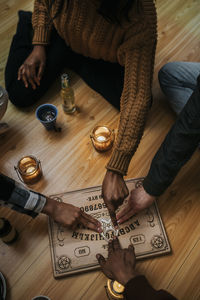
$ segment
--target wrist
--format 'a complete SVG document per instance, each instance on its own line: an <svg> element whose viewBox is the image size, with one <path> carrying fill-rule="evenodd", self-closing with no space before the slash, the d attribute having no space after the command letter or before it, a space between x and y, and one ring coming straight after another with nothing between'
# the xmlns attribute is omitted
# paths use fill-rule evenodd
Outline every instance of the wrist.
<svg viewBox="0 0 200 300"><path fill-rule="evenodd" d="M155 200L156 197L153 195L152 195L147 191L146 190L144 187L145 186L140 186L142 187L138 187L140 188L144 191L143 192L144 197L148 199L149 200Z"/></svg>
<svg viewBox="0 0 200 300"><path fill-rule="evenodd" d="M38 44L34 44L33 47L35 49L45 49L45 45Z"/></svg>
<svg viewBox="0 0 200 300"><path fill-rule="evenodd" d="M117 172L117 171L107 169L106 174L107 172L107 175L111 176L109 177L114 177L118 176L123 178L123 175L122 174Z"/></svg>
<svg viewBox="0 0 200 300"><path fill-rule="evenodd" d="M39 52L37 51L42 52L40 51L45 52L45 46L43 45L34 45L33 50L34 51L36 51Z"/></svg>
<svg viewBox="0 0 200 300"><path fill-rule="evenodd" d="M132 272L124 274L119 275L121 274L119 274L117 281L123 285L124 286L131 280L138 276L140 276L140 274L138 272L134 271L132 271Z"/></svg>
<svg viewBox="0 0 200 300"><path fill-rule="evenodd" d="M41 212L49 216L53 216L52 215L55 210L55 200L54 200L50 198L46 197L46 202Z"/></svg>

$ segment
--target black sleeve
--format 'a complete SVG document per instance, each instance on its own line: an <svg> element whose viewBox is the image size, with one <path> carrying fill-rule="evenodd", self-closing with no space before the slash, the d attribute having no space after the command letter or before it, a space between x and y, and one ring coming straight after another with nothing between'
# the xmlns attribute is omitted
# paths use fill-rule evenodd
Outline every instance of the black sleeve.
<svg viewBox="0 0 200 300"><path fill-rule="evenodd" d="M144 188L149 195L157 196L161 195L173 181L175 177L181 168L190 158L194 152L198 145L200 141L200 75L197 80L197 86L175 123L172 127L158 151L155 156L153 160L148 174L143 183Z"/></svg>
<svg viewBox="0 0 200 300"><path fill-rule="evenodd" d="M126 284L125 289L124 296L125 294L125 299L130 300L136 299L139 300L175 300L177 299L167 292L163 290L156 291L149 283L145 277L141 275L136 277L132 279Z"/></svg>
<svg viewBox="0 0 200 300"><path fill-rule="evenodd" d="M28 189L26 187L10 178L0 173L0 205L10 207L10 208L19 212L22 213L35 217L41 212L46 202L46 198L45 196L41 194Z"/></svg>
<svg viewBox="0 0 200 300"><path fill-rule="evenodd" d="M0 173L0 199L9 199L15 186L14 180Z"/></svg>

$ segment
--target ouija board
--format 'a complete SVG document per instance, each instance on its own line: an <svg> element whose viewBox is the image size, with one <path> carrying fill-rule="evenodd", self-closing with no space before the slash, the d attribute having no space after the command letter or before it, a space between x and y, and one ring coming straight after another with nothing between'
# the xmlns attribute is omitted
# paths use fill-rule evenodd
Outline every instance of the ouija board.
<svg viewBox="0 0 200 300"><path fill-rule="evenodd" d="M49 230L50 244L54 277L60 277L82 272L92 270L100 268L99 267L96 257L97 252L107 257L107 252L108 244L100 234L85 228L78 227L75 232L49 219ZM119 227L118 237L122 248L127 248L131 242L135 246L136 259L141 259L169 253L171 251L170 246L157 205L155 202L152 206L140 213L133 216ZM108 220L110 219L107 209L101 194L101 186L93 187L50 196L56 200L69 203L81 208L81 210L91 215L99 220L103 219ZM127 186L130 191L142 185L143 178L131 179L126 181ZM106 233L107 239L112 238L113 233Z"/></svg>

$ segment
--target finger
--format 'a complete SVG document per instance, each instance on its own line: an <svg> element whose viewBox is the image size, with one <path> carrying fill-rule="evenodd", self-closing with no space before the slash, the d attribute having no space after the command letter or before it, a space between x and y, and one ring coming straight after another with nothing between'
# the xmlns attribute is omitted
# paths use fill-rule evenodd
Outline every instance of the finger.
<svg viewBox="0 0 200 300"><path fill-rule="evenodd" d="M119 225L120 224L121 224L128 220L130 218L137 213L136 210L132 209L132 210L127 213L127 214L122 217L117 221Z"/></svg>
<svg viewBox="0 0 200 300"><path fill-rule="evenodd" d="M39 86L40 86L40 80L39 79L35 74L34 79L35 83Z"/></svg>
<svg viewBox="0 0 200 300"><path fill-rule="evenodd" d="M135 255L135 249L133 245L134 244L130 244L128 247L128 251L129 249L132 253L133 251Z"/></svg>
<svg viewBox="0 0 200 300"><path fill-rule="evenodd" d="M29 80L29 82L34 90L36 89L36 85L34 81L30 76L28 80Z"/></svg>
<svg viewBox="0 0 200 300"><path fill-rule="evenodd" d="M111 254L112 254L114 249L113 246L113 240L109 240L108 245L108 253Z"/></svg>
<svg viewBox="0 0 200 300"><path fill-rule="evenodd" d="M113 204L109 201L105 199L104 200L104 201L107 206L108 211L111 218L111 220L114 226L117 226L117 222L116 217L115 208Z"/></svg>
<svg viewBox="0 0 200 300"><path fill-rule="evenodd" d="M26 68L26 72L28 81L34 90L35 88L36 90L36 86L34 81L33 78L32 70L28 68Z"/></svg>
<svg viewBox="0 0 200 300"><path fill-rule="evenodd" d="M98 253L96 256L96 257L98 261L98 262L103 269L104 264L105 266L106 261L104 257L100 254Z"/></svg>
<svg viewBox="0 0 200 300"><path fill-rule="evenodd" d="M90 215L86 213L82 212L81 211L81 215L87 220L93 223L99 227L101 226L101 223L96 219Z"/></svg>
<svg viewBox="0 0 200 300"><path fill-rule="evenodd" d="M120 240L116 237L115 236L112 242L113 246L113 250L116 251L120 250L121 248L119 241Z"/></svg>
<svg viewBox="0 0 200 300"><path fill-rule="evenodd" d="M23 68L23 65L19 67L21 68L18 69L18 75L17 79L20 80L21 80L21 76Z"/></svg>
<svg viewBox="0 0 200 300"><path fill-rule="evenodd" d="M39 81L36 75L36 70L35 65L33 65L29 68L32 69L30 71L32 79L35 85L37 84L38 86L39 84L38 85Z"/></svg>
<svg viewBox="0 0 200 300"><path fill-rule="evenodd" d="M118 227L117 218L116 220L116 216L115 212L112 216L111 214L111 220L114 227L117 228Z"/></svg>
<svg viewBox="0 0 200 300"><path fill-rule="evenodd" d="M114 279L111 271L107 269L106 265L106 261L104 257L100 254L98 253L96 256L97 259L99 264L100 264L102 271L105 275L107 278Z"/></svg>
<svg viewBox="0 0 200 300"><path fill-rule="evenodd" d="M136 260L135 249L133 245L131 243L128 247L128 251L130 254L133 259L134 257L134 260Z"/></svg>
<svg viewBox="0 0 200 300"><path fill-rule="evenodd" d="M41 63L39 67L38 73L37 76L39 82L39 84L42 77L45 65L44 63Z"/></svg>
<svg viewBox="0 0 200 300"><path fill-rule="evenodd" d="M129 212L131 208L128 203L124 208L120 210L116 217L117 217L117 221L118 220Z"/></svg>
<svg viewBox="0 0 200 300"><path fill-rule="evenodd" d="M115 228L116 227L118 226L117 222L116 215L115 211L114 206L113 207L110 203L109 206L107 206L110 216L112 222Z"/></svg>
<svg viewBox="0 0 200 300"><path fill-rule="evenodd" d="M79 218L79 222L81 222L85 227L95 231L98 232L98 226L87 219L83 216L81 215Z"/></svg>
<svg viewBox="0 0 200 300"><path fill-rule="evenodd" d="M83 212L81 212L81 215L87 220L91 223L92 223L97 227L97 231L100 233L103 231L101 225L101 224L98 220L91 216Z"/></svg>
<svg viewBox="0 0 200 300"><path fill-rule="evenodd" d="M26 77L26 73L25 75L24 70L22 70L21 77L22 81L23 81L26 88L28 88L28 82Z"/></svg>

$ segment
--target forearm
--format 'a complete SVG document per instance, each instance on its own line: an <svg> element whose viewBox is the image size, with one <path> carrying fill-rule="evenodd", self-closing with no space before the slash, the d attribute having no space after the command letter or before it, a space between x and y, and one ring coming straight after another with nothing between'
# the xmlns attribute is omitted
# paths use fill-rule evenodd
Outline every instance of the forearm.
<svg viewBox="0 0 200 300"><path fill-rule="evenodd" d="M34 33L33 39L32 42L34 45L45 45L49 44L52 27L52 21L50 15L49 7L48 6L47 1L43 0L35 0L34 5L34 9L32 17L32 22Z"/></svg>
<svg viewBox="0 0 200 300"><path fill-rule="evenodd" d="M107 166L107 169L118 172L123 175L126 175L130 161L138 146L143 133L144 128L151 101L151 84L153 73L152 67L154 59L155 43L152 41L150 45L146 45L126 54L124 86L121 99L121 106L120 119L117 138L116 140L115 147L110 160Z"/></svg>
<svg viewBox="0 0 200 300"><path fill-rule="evenodd" d="M125 298L128 300L136 299L149 300L175 300L177 299L167 292L163 290L156 291L149 283L145 277L141 275L142 276L138 276L130 280L125 286Z"/></svg>
<svg viewBox="0 0 200 300"><path fill-rule="evenodd" d="M198 85L182 111L174 125L169 132L154 158L151 165L150 170L147 176L144 180L143 185L146 192L152 195L157 196L161 195L173 181L176 176L182 167L190 158L194 152L198 145L200 141L200 83Z"/></svg>
<svg viewBox="0 0 200 300"><path fill-rule="evenodd" d="M12 179L2 174L0 174L0 205L6 206L21 213L22 213L35 217L41 212L46 202L46 197L40 194L33 191L27 189L21 184L20 184Z"/></svg>
<svg viewBox="0 0 200 300"><path fill-rule="evenodd" d="M49 216L52 216L53 214L53 212L55 212L57 206L56 205L57 203L58 202L53 199L46 197L46 202L41 211L43 213Z"/></svg>

